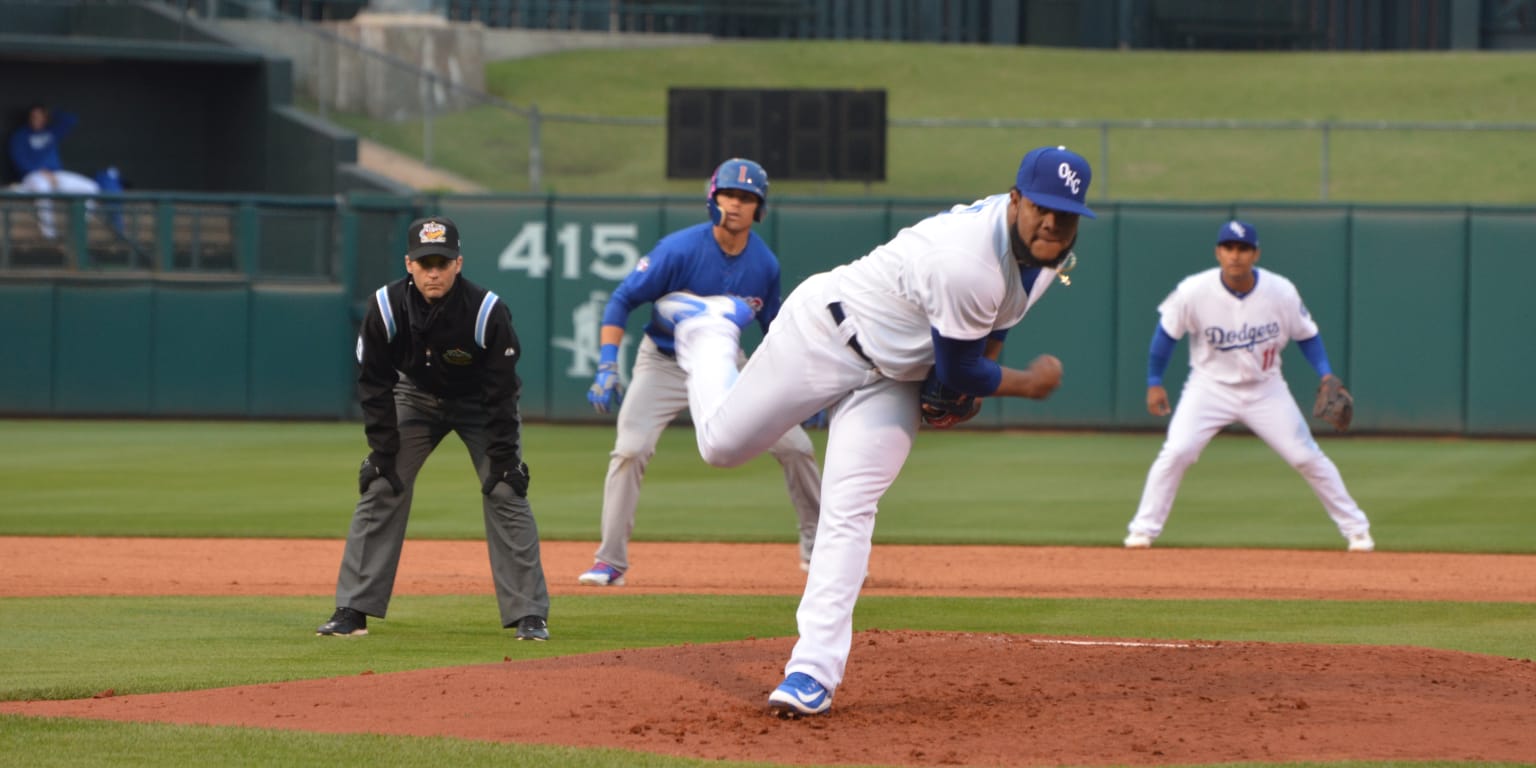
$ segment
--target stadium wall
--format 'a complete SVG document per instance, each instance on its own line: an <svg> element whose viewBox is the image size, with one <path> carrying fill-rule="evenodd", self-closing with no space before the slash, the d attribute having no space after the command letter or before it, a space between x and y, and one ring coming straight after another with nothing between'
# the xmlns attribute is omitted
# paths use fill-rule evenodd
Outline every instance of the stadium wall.
<svg viewBox="0 0 1536 768"><path fill-rule="evenodd" d="M702 220L701 204L687 199L473 197L355 199L331 220L264 223L258 252L283 251L244 273L222 277L170 274L0 271L0 323L27 329L0 384L0 412L11 414L348 418L352 415L352 340L368 293L402 273L403 231L411 217L428 211L450 215L464 230L465 275L504 297L526 346L522 366L525 417L561 421L597 420L583 396L596 366L598 320L610 291L662 234ZM1523 255L1536 236L1536 210L1335 206L1099 204L1100 218L1083 227L1071 286L1056 285L1010 337L1004 362L1019 366L1043 351L1059 355L1067 371L1063 388L1046 403L1000 399L989 403L976 425L1156 429L1163 421L1145 414L1145 357L1159 302L1182 276L1214 266L1212 238L1222 220L1235 215L1255 223L1262 235L1262 267L1291 277L1321 325L1333 365L1358 396L1357 427L1361 432L1536 436L1536 407L1522 385L1536 374L1536 348L1522 334L1536 324L1536 309L1523 293L1536 278L1536 265ZM781 257L786 291L810 274L856 258L906 225L942 208L938 202L795 200L776 200L759 231ZM1317 377L1293 346L1283 359L1297 401L1309 405ZM1176 350L1167 381L1176 390L1187 371L1187 341ZM622 357L627 365L649 311L632 315ZM749 329L748 348L760 339Z"/></svg>

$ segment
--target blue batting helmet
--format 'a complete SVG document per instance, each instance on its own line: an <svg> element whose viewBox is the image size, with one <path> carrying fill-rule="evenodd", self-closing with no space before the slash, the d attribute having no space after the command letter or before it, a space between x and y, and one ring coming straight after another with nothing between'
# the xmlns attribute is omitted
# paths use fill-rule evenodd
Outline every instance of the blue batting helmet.
<svg viewBox="0 0 1536 768"><path fill-rule="evenodd" d="M718 225L722 219L722 213L716 201L717 191L724 189L736 189L750 192L758 198L759 203L754 215L754 221L761 221L766 207L769 183L766 171L757 163L751 160L742 158L732 158L722 163L713 173L709 183L707 195L707 206L712 224Z"/></svg>

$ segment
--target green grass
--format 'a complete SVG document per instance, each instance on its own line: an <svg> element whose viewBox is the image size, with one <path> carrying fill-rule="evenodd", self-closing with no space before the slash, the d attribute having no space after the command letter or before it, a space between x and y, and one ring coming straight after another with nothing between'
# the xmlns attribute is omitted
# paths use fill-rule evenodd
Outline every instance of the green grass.
<svg viewBox="0 0 1536 768"><path fill-rule="evenodd" d="M482 663L544 656L794 635L795 596L592 595L557 596L550 621L557 643L512 643L496 621L492 595L399 596L365 642L320 642L311 631L331 610L330 597L0 598L0 700L157 692ZM343 423L0 420L0 535L94 535L343 537L355 498L354 474L364 448L360 424ZM882 504L877 541L888 543L1083 544L1116 547L1161 434L955 432L923 434L905 470ZM1536 619L1528 604L1416 602L996 599L866 597L855 614L858 627L1103 637L1406 645L1530 659ZM299 764L454 765L697 766L703 762L610 750L585 750L404 737L323 735L247 729L111 723L0 716L0 765L286 765ZM1371 438L1324 441L1371 518L1383 550L1536 553L1536 441ZM1163 543L1179 546L1339 547L1338 535L1303 481L1265 446L1250 436L1223 435L1188 474ZM688 429L668 430L647 475L636 537L647 540L793 541L793 520L777 465L765 457L736 470L710 469L698 459ZM545 539L595 540L611 428L527 424L524 440L534 479L532 499ZM421 476L409 535L420 538L481 539L478 494L462 448L450 439Z"/></svg>
<svg viewBox="0 0 1536 768"><path fill-rule="evenodd" d="M764 41L660 49L580 51L490 64L486 73L488 91L516 105L537 104L542 113L662 118L668 87L879 88L887 90L889 117L1117 120L1164 119L1536 123L1536 54L1515 52L1329 53L1322 54L1117 51L863 42ZM774 182L775 195L969 199L1006 188L1022 150L1044 143L1068 143L1094 162L1097 182L1090 198L1119 200L1312 201L1319 199L1321 134L1316 131L1170 129L1111 131L1109 163L1103 163L1098 128L1034 130L897 127L888 132L888 181L881 183ZM1535 202L1536 143L1529 132L1381 131L1335 131L1331 148L1332 201L1527 204ZM697 195L702 181L665 179L665 127L543 123L544 190L562 194ZM497 191L527 192L528 121L498 108L485 107L437 117L433 123L433 161ZM396 123L332 113L333 119L362 134L421 157L423 129L419 119Z"/></svg>
<svg viewBox="0 0 1536 768"><path fill-rule="evenodd" d="M342 538L356 500L355 471L366 449L360 425L350 423L34 421L0 421L1 535L100 535ZM960 432L925 432L881 507L876 542L910 544L1117 545L1141 492L1144 476L1162 440L1162 434ZM1394 551L1536 552L1536 441L1352 438L1323 441L1351 491L1372 518L1379 547ZM1248 434L1220 435L1188 473L1162 542L1171 546L1337 548L1338 535L1303 479L1261 442ZM764 456L734 471L710 468L698 458L690 429L667 430L644 480L636 540L793 542L793 517L777 463ZM613 434L611 427L527 424L523 440L533 479L531 497L544 539L597 541L602 485ZM477 539L483 535L477 487L463 447L452 437L429 459L419 481L409 534L418 538ZM819 449L826 433L814 432Z"/></svg>
<svg viewBox="0 0 1536 768"><path fill-rule="evenodd" d="M47 768L160 768L177 765L241 768L252 766L350 765L386 768L421 766L467 768L622 768L684 768L690 766L752 766L765 764L695 760L624 751L478 742L446 738L307 733L239 728L105 722L59 719L39 719L0 715L0 731L7 754L0 757L0 764Z"/></svg>
<svg viewBox="0 0 1536 768"><path fill-rule="evenodd" d="M0 601L6 621L0 647L10 669L0 683L0 700L86 698L107 689L123 695L479 664L635 648L794 636L795 596L584 595L557 597L551 615L552 643L517 643L496 623L493 598L486 596L400 596L392 602L389 619L370 622L370 637L355 642L316 639L312 630L330 613L328 597L14 598ZM1528 604L1324 601L982 599L867 597L859 601L855 628L1111 637L1418 646L1529 659L1536 618Z"/></svg>

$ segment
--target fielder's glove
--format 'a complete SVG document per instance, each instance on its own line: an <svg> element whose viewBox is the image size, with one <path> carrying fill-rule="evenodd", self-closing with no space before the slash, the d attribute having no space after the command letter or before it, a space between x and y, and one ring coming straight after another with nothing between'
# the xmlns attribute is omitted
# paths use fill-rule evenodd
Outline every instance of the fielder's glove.
<svg viewBox="0 0 1536 768"><path fill-rule="evenodd" d="M814 430L826 428L829 423L829 416L826 409L822 409L815 414L802 421L801 425L802 429L809 430Z"/></svg>
<svg viewBox="0 0 1536 768"><path fill-rule="evenodd" d="M617 363L600 363L592 385L588 390L587 397L597 413L605 414L617 409L622 404L623 392L619 377Z"/></svg>
<svg viewBox="0 0 1536 768"><path fill-rule="evenodd" d="M1332 374L1327 374L1320 382L1313 411L1313 416L1332 424L1338 432L1347 430L1351 424L1353 412L1353 398L1340 379Z"/></svg>
<svg viewBox="0 0 1536 768"><path fill-rule="evenodd" d="M961 393L946 386L940 381L935 373L931 372L923 384L920 396L920 408L923 421L931 427L939 429L946 429L969 420L979 412L983 399Z"/></svg>
<svg viewBox="0 0 1536 768"><path fill-rule="evenodd" d="M359 495L364 494L376 479L382 478L386 480L394 493L398 495L404 491L404 485L395 470L394 456L371 452L367 458L361 463L359 478Z"/></svg>
<svg viewBox="0 0 1536 768"><path fill-rule="evenodd" d="M529 469L526 463L519 461L514 463L503 464L493 463L489 474L482 484L482 494L490 496L498 483L505 482L516 496L526 498L529 486Z"/></svg>

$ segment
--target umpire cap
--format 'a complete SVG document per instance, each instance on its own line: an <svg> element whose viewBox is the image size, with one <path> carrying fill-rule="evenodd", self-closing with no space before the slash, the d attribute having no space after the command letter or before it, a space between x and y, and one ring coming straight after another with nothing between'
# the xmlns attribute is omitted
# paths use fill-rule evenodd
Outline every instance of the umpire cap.
<svg viewBox="0 0 1536 768"><path fill-rule="evenodd" d="M452 260L461 257L459 231L452 220L441 215L415 220L409 227L407 256L412 260L418 260L431 256L438 256Z"/></svg>

